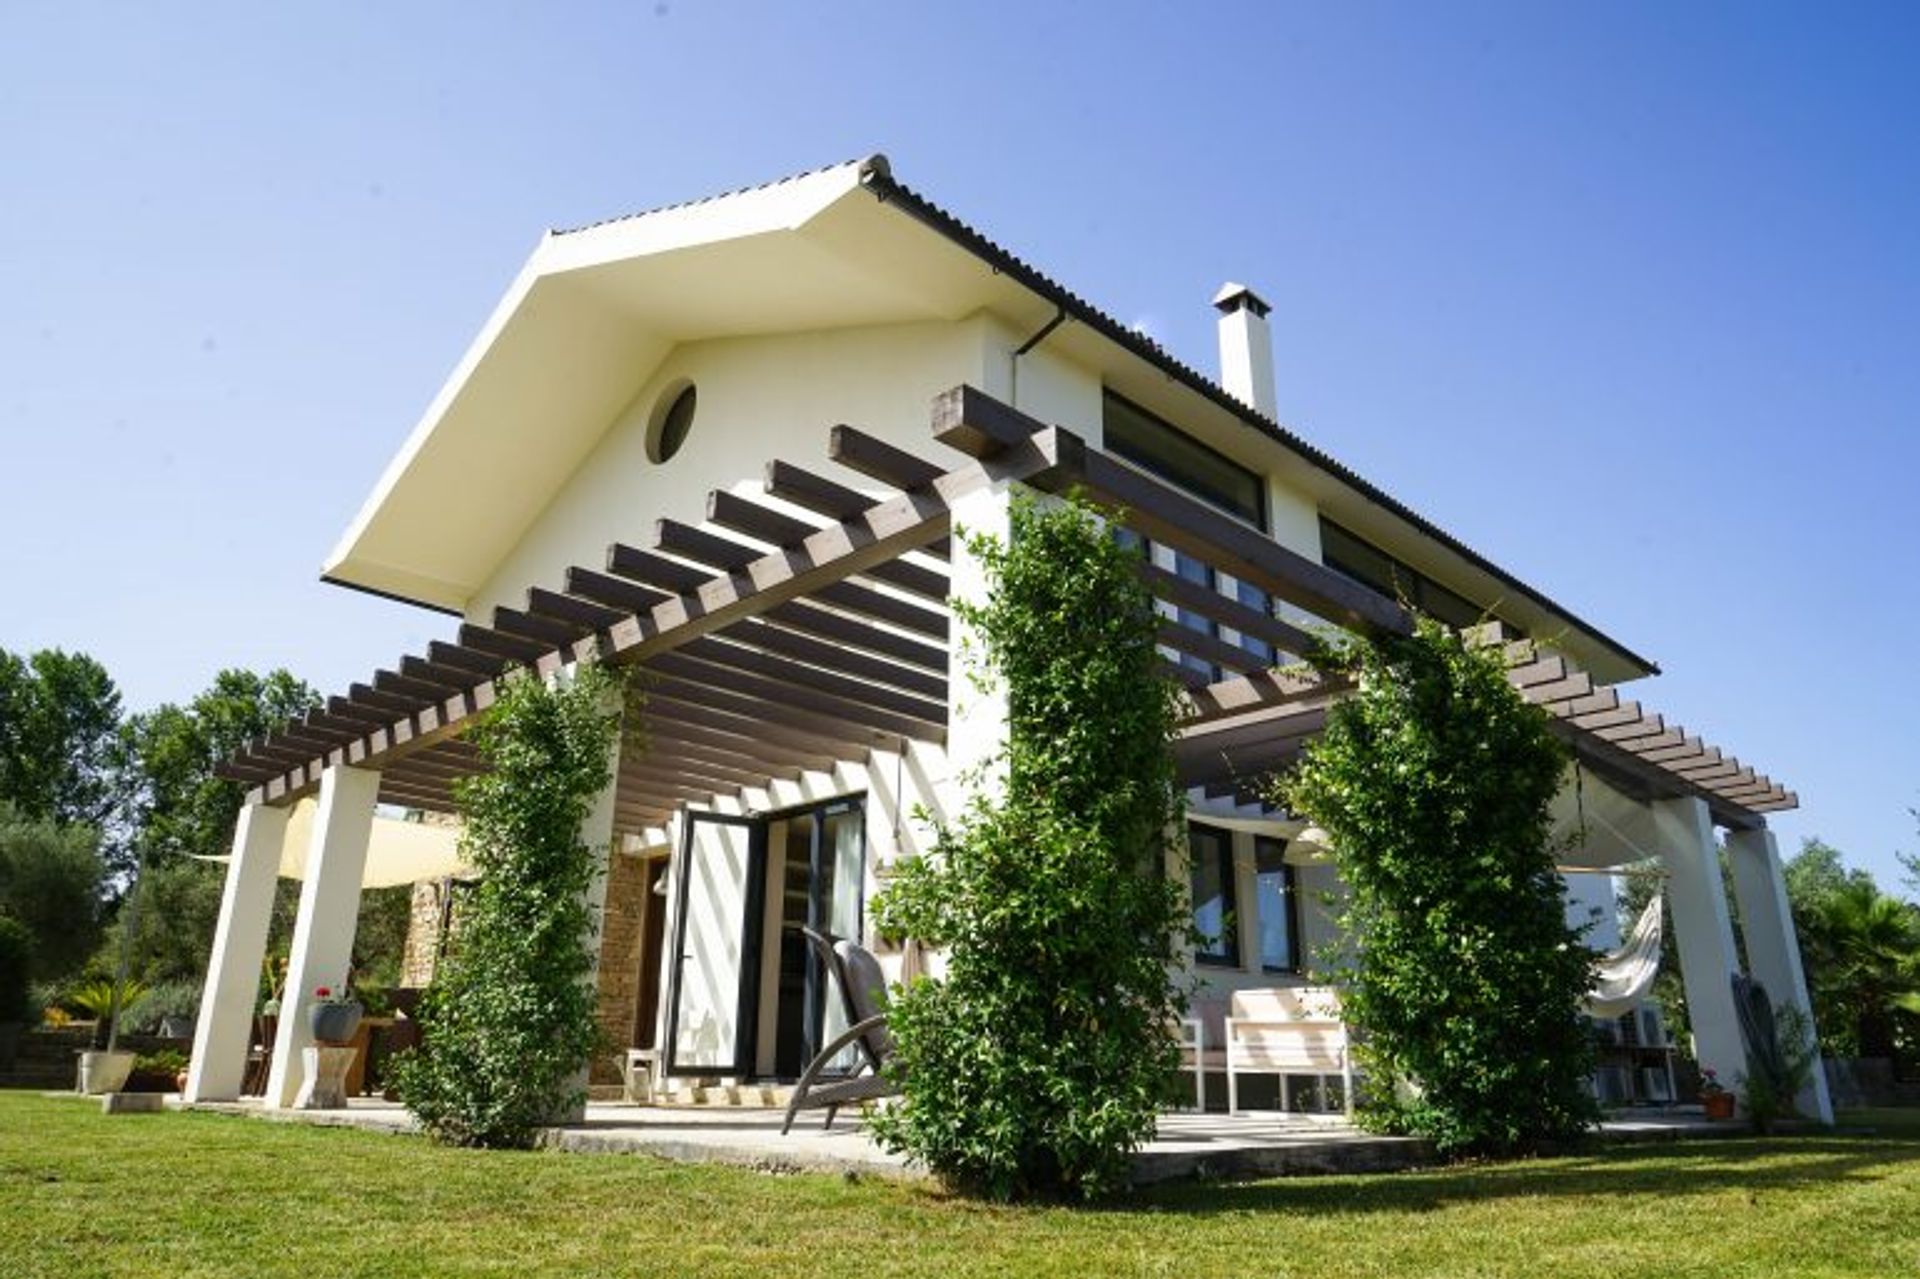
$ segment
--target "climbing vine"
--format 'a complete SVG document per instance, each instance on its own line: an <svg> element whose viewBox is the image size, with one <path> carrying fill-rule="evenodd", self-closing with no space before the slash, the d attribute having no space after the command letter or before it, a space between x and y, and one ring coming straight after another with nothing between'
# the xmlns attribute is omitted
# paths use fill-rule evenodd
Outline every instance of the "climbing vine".
<svg viewBox="0 0 1920 1279"><path fill-rule="evenodd" d="M1565 773L1565 753L1540 709L1526 703L1507 681L1498 649L1475 647L1438 622L1422 619L1413 635L1351 642L1321 656L1322 664L1358 676L1358 691L1332 710L1324 733L1274 789L1278 800L1330 832L1348 894L1342 922L1349 946L1340 979L1366 1085L1361 1115L1371 1126L1425 1136L1447 1151L1509 1151L1579 1134L1598 1116L1585 1084L1592 1066L1592 1035L1578 1013L1591 983L1593 954L1566 921L1547 808Z"/></svg>
<svg viewBox="0 0 1920 1279"><path fill-rule="evenodd" d="M897 998L890 1012L904 1100L874 1121L878 1137L960 1187L998 1197L1102 1194L1125 1184L1130 1152L1152 1135L1162 1087L1179 1060L1168 1030L1183 1004L1167 973L1185 923L1181 894L1163 870L1165 842L1183 810L1170 752L1176 693L1162 673L1152 603L1138 573L1138 552L1119 546L1089 506L1015 501L1009 541L967 536L966 545L983 563L989 585L984 601L954 605L977 641L975 684L1005 688L1009 729L999 759L1005 784L981 790L925 859L911 860L875 903L881 929L946 947L945 977L916 983Z"/></svg>
<svg viewBox="0 0 1920 1279"><path fill-rule="evenodd" d="M479 878L421 1005L423 1047L399 1060L395 1073L401 1097L428 1132L446 1143L468 1146L521 1147L584 1098L578 1083L597 1041L594 991L587 979L594 960L593 925L586 896L607 850L583 844L577 834L594 798L610 780L610 753L619 725L615 675L584 664L569 679L550 683L523 673L505 680L496 701L469 736L492 768L457 785L456 796L464 821L461 851Z"/></svg>

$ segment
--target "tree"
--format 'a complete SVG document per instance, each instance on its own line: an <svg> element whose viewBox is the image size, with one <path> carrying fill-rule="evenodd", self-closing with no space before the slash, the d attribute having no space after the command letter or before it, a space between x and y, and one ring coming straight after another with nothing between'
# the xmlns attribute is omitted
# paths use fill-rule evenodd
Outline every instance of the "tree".
<svg viewBox="0 0 1920 1279"><path fill-rule="evenodd" d="M1332 708L1324 733L1274 789L1278 799L1331 833L1341 874L1350 890L1343 920L1353 955L1341 980L1345 1016L1357 1033L1356 1055L1371 1084L1360 1114L1369 1124L1424 1136L1447 1151L1506 1151L1581 1134L1598 1116L1587 1086L1594 1045L1580 1010L1591 985L1593 954L1566 922L1561 881L1555 869L1549 806L1565 775L1566 759L1542 709L1527 704L1509 684L1497 648L1474 648L1442 624L1422 618L1413 635L1351 642L1321 657L1323 665L1357 676L1357 692Z"/></svg>
<svg viewBox="0 0 1920 1279"><path fill-rule="evenodd" d="M954 1185L1000 1197L1105 1194L1125 1184L1131 1151L1152 1135L1162 1091L1179 1058L1169 1031L1184 1003L1168 976L1178 938L1187 934L1182 889L1164 873L1165 840L1183 812L1171 754L1177 692L1161 671L1153 604L1138 573L1139 553L1117 544L1090 508L1074 503L1046 508L1024 500L1013 504L1010 542L969 536L966 547L982 561L989 587L985 602L953 605L980 642L976 684L1003 683L1009 709L999 794L977 794L957 823L940 831L930 857L908 860L874 905L880 929L947 948L944 978L918 981L896 996L888 1012L903 1098L872 1121L882 1143L912 1155Z"/></svg>
<svg viewBox="0 0 1920 1279"><path fill-rule="evenodd" d="M1838 1056L1903 1057L1901 1045L1913 1046L1914 1014L1920 1012L1920 913L1910 904L1879 891L1869 876L1814 899L1804 921L1798 921L1823 1043Z"/></svg>
<svg viewBox="0 0 1920 1279"><path fill-rule="evenodd" d="M105 669L91 657L47 648L24 659L0 649L0 800L11 802L23 817L106 830L118 802L116 743L121 721L121 696Z"/></svg>
<svg viewBox="0 0 1920 1279"><path fill-rule="evenodd" d="M30 940L28 971L33 981L57 981L76 971L85 962L100 934L101 894L104 872L96 833L87 826L61 825L50 819L27 817L8 801L0 801L0 917L17 921Z"/></svg>
<svg viewBox="0 0 1920 1279"><path fill-rule="evenodd" d="M1804 839L1800 851L1784 863L1783 876L1790 906L1797 919L1803 916L1810 919L1836 895L1865 888L1876 891L1872 875L1864 869L1848 868L1840 851L1816 837Z"/></svg>
<svg viewBox="0 0 1920 1279"><path fill-rule="evenodd" d="M138 780L130 799L132 834L150 866L161 866L191 854L214 855L228 853L245 786L214 776L215 765L248 742L319 706L321 698L310 686L279 668L264 676L246 670L221 670L209 688L184 707L168 703L130 719L123 734L123 750Z"/></svg>
<svg viewBox="0 0 1920 1279"><path fill-rule="evenodd" d="M424 1048L400 1058L394 1073L399 1093L426 1130L442 1142L468 1146L527 1146L540 1127L553 1122L584 1098L575 1084L598 1040L594 992L586 978L592 967L591 922L584 896L606 850L583 845L577 833L590 805L611 777L610 753L621 718L606 707L616 681L598 668L581 667L571 682L556 687L526 674L509 679L470 735L492 770L457 784L456 797L466 818L461 849L480 877L420 1009Z"/></svg>

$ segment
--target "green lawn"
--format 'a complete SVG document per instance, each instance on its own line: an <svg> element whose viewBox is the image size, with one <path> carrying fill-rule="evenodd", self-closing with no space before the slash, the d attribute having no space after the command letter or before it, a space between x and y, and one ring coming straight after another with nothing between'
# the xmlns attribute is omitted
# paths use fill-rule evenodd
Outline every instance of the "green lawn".
<svg viewBox="0 0 1920 1279"><path fill-rule="evenodd" d="M727 1275L1372 1275L1735 1276L1920 1274L1920 1119L1874 1114L1877 1132L1618 1148L1578 1157L1370 1177L1331 1177L1165 1188L1102 1210L999 1208L951 1199L925 1188L827 1176L774 1176L625 1157L451 1151L412 1138L195 1114L104 1116L84 1102L0 1093L0 1276L16 1279L104 1276Z"/></svg>

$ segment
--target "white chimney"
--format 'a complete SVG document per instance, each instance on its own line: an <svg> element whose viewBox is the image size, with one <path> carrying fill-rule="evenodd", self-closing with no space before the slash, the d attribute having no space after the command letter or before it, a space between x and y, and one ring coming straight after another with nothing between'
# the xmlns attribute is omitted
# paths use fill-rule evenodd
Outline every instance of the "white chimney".
<svg viewBox="0 0 1920 1279"><path fill-rule="evenodd" d="M1277 419L1277 404L1270 333L1268 323L1269 305L1245 285L1229 282L1222 286L1212 303L1221 313L1218 328L1222 387L1268 419Z"/></svg>

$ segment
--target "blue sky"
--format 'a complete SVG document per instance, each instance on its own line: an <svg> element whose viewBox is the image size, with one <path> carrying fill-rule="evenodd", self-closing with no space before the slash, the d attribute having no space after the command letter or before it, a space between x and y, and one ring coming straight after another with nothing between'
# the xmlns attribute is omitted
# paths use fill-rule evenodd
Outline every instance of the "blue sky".
<svg viewBox="0 0 1920 1279"><path fill-rule="evenodd" d="M1920 537L1920 8L1909 5L1097 5L707 4L334 6L302 17L260 5L182 9L15 3L0 34L0 647L84 649L107 663L134 708L191 696L223 665L283 666L331 691L447 631L444 619L319 584L317 566L542 232L884 150L901 178L1205 369L1215 367L1209 295L1224 278L1251 282L1272 300L1282 417L1309 438L1664 667L1641 698L1798 789L1805 808L1774 821L1788 850L1816 832L1894 885L1894 850L1920 848L1920 676L1915 673Z"/></svg>

